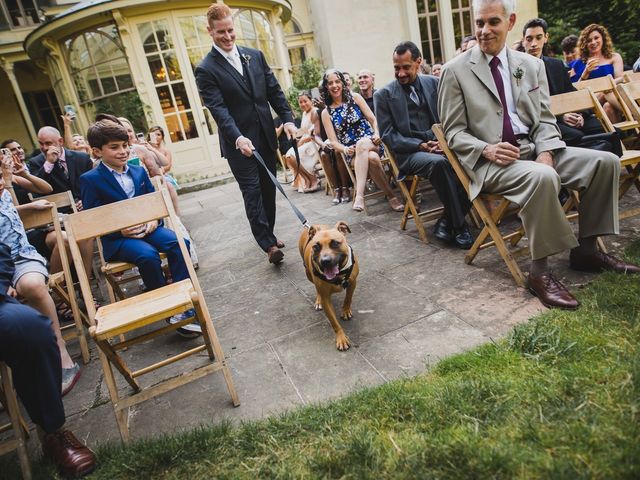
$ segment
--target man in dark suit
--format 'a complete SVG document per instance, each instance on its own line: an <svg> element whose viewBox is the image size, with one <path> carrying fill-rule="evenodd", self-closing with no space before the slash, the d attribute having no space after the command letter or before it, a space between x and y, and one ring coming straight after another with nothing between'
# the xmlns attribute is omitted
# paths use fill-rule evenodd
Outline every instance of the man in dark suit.
<svg viewBox="0 0 640 480"><path fill-rule="evenodd" d="M276 264L283 260L283 252L279 249L285 246L273 234L276 212L275 203L275 188L267 173L252 156L256 149L264 159L268 169L275 174L277 141L270 105L284 123L284 130L290 138L295 135L292 113L284 95L262 52L258 50L235 46L235 35L231 10L223 3L213 3L207 11L208 25L207 29L214 42L212 50L201 62L195 70L196 81L203 100L218 125L222 154L227 160L243 194L246 212L254 237L261 248L268 254L269 262Z"/></svg>
<svg viewBox="0 0 640 480"><path fill-rule="evenodd" d="M405 175L418 175L429 179L445 209L443 216L437 221L434 232L436 237L464 249L471 248L473 240L464 219L471 206L467 195L442 151L431 129L432 124L439 122L437 107L438 77L417 74L423 57L415 43L407 41L399 44L394 51L393 60L396 79L381 89L377 90L374 96L375 110L381 136L386 145L393 150L401 173Z"/></svg>
<svg viewBox="0 0 640 480"><path fill-rule="evenodd" d="M50 319L29 306L21 304L13 298L15 291L11 287L15 269L10 247L0 242L0 361L6 362L12 370L14 384L19 396L31 419L36 425L45 456L56 465L64 476L79 476L87 474L96 468L96 456L68 430L63 429L65 422L65 414L61 394L61 356Z"/></svg>
<svg viewBox="0 0 640 480"><path fill-rule="evenodd" d="M79 211L83 209L80 199L80 176L93 168L93 164L88 154L71 150L65 149L63 139L59 131L55 127L45 126L38 131L38 140L41 153L30 160L28 166L31 173L48 182L53 188L53 193L59 193L71 190Z"/></svg>
<svg viewBox="0 0 640 480"><path fill-rule="evenodd" d="M571 81L566 67L562 61L545 55L545 46L548 42L547 23L544 19L536 18L527 22L524 27L522 43L527 53L543 60L548 83L550 95L554 95L576 91ZM604 133L599 121L590 111L580 113L576 112L567 113L557 119L557 123L561 133L563 141L568 145L590 148L589 144L583 144L583 136ZM610 147L607 151L612 151Z"/></svg>

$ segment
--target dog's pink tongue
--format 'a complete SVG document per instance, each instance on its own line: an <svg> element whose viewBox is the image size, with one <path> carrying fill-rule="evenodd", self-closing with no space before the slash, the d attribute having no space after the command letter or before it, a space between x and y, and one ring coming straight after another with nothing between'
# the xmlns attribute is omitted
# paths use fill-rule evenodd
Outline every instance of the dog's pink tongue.
<svg viewBox="0 0 640 480"><path fill-rule="evenodd" d="M327 280L331 280L335 278L338 275L339 271L339 267L336 265L332 267L326 267L324 270L324 274L327 279Z"/></svg>

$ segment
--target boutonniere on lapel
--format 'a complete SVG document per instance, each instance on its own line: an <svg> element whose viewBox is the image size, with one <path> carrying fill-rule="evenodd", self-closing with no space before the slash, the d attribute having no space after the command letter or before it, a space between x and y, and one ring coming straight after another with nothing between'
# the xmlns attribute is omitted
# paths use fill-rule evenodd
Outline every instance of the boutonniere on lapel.
<svg viewBox="0 0 640 480"><path fill-rule="evenodd" d="M516 80L517 87L518 86L520 86L520 83L522 78L524 74L524 71L519 67L517 67L515 71L514 70L513 75Z"/></svg>
<svg viewBox="0 0 640 480"><path fill-rule="evenodd" d="M247 54L243 54L241 55L245 62L248 67L251 59L251 56Z"/></svg>

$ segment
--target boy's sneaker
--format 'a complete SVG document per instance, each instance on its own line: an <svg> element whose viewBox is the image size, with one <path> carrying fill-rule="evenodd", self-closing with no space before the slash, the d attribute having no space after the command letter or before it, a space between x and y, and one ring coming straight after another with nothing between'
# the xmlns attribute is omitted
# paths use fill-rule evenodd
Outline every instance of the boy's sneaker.
<svg viewBox="0 0 640 480"><path fill-rule="evenodd" d="M62 368L61 396L65 396L75 385L80 377L81 372L80 367L77 362L74 362L73 366L69 368Z"/></svg>
<svg viewBox="0 0 640 480"><path fill-rule="evenodd" d="M176 332L180 335L186 338L194 338L202 334L201 326L199 322L192 322L194 323L187 324L177 329ZM168 323L173 324L180 322L184 320L195 316L195 311L193 308L181 313L173 316L168 319Z"/></svg>

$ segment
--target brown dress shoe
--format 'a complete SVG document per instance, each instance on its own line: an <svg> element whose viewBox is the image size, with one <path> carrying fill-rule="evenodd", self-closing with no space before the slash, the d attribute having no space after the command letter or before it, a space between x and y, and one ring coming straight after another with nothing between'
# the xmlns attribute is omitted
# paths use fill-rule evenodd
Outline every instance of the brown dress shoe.
<svg viewBox="0 0 640 480"><path fill-rule="evenodd" d="M96 458L94 453L77 439L71 431L67 430L63 430L50 434L45 434L42 440L42 448L45 457L55 464L63 476L68 477L74 477L83 476L93 471L96 467Z"/></svg>
<svg viewBox="0 0 640 480"><path fill-rule="evenodd" d="M548 308L556 308L572 310L579 308L579 303L562 283L557 280L550 273L546 273L537 276L529 275L528 282L530 292L537 297L544 306Z"/></svg>
<svg viewBox="0 0 640 480"><path fill-rule="evenodd" d="M269 263L276 264L280 263L283 259L284 255L282 251L278 248L279 247L275 245L271 247L270 247L268 251L267 251Z"/></svg>
<svg viewBox="0 0 640 480"><path fill-rule="evenodd" d="M570 253L570 267L575 270L587 272L600 272L604 270L614 271L619 273L634 274L640 274L640 267L633 264L628 264L621 260L611 255L598 251L590 255L586 255L582 253L577 249L572 249Z"/></svg>

